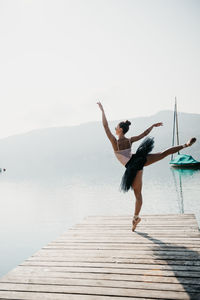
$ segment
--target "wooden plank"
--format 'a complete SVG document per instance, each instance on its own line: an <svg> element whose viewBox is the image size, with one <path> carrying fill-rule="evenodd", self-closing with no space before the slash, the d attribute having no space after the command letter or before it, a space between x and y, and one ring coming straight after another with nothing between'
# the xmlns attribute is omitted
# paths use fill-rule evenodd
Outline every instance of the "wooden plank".
<svg viewBox="0 0 200 300"><path fill-rule="evenodd" d="M187 239L191 244L191 241L195 243L195 240L199 243L200 238L198 234L190 236L189 235L185 236L167 235L161 235L157 236L155 234L156 238L153 239L153 235L150 236L148 237L150 238L133 237L129 235L121 234L120 239L120 241L125 241L135 243L143 242L146 243L153 242L155 245L165 243L178 243L179 241L183 242L184 240L187 244ZM90 240L95 241L95 238L98 234L98 238L96 238L96 242L98 242L104 240L109 240L110 242L115 241L117 240L117 236L119 236L119 234L114 234L116 235L110 234L110 235L105 233L105 235L98 233L93 234L87 233L89 234L81 235L80 233L69 237L69 240L73 238L75 240L73 241L80 240L85 241ZM61 242L66 241L66 237L59 237L59 239L55 241L59 241Z"/></svg>
<svg viewBox="0 0 200 300"><path fill-rule="evenodd" d="M140 240L149 241L155 241L157 238L157 242L159 242L159 237L161 234L159 233L155 235L157 236L150 235L148 231L140 231L130 232L130 230L128 230L126 235L124 235L120 236L116 234L112 235L113 234L103 236L102 234L100 235L96 235L96 239L94 239L94 233L89 231L87 236L82 236L82 232L76 231L78 232L69 231L59 236L57 240L64 238L72 239L79 238L85 239L88 238L93 238L93 240L98 240L103 238L109 240L109 236L111 240L112 239L116 239L120 241L121 239L125 240L123 239L134 241ZM195 237L189 236L177 237L179 236L172 236L168 237L162 236L162 241L169 240L174 241L179 240L183 240L188 241L186 240L196 241L194 240L199 241L199 236Z"/></svg>
<svg viewBox="0 0 200 300"><path fill-rule="evenodd" d="M170 260L184 260L182 261L189 260L194 261L199 260L199 255L195 254L187 255L188 256L182 255L165 255L159 256L148 254L150 255L145 255L145 258L148 259ZM48 257L53 260L64 257L66 253L61 253L53 254L49 252L46 252L41 255L39 254L40 255L35 254L35 257L39 258ZM112 256L112 257L117 260L125 258L126 259L132 259L133 257L137 259L144 259L144 255L143 254L139 254L129 255L123 253L119 256L116 255ZM105 258L105 260L107 256L102 254L94 255L89 255L85 254L84 256L82 255L85 259L92 259L96 257L103 258ZM67 255L71 260L74 256L74 259L78 259L80 256L81 255L70 254L72 255Z"/></svg>
<svg viewBox="0 0 200 300"><path fill-rule="evenodd" d="M124 245L124 241L128 246L134 246L139 247L139 246L143 247L148 246L153 247L151 246L160 247L199 247L200 245L200 239L195 242L187 240L187 243L185 240L181 241L176 240L172 241L159 241L156 243L152 240L146 240L148 241L142 240L137 240L139 239L134 240L130 239L114 239L108 240L110 239L105 240L99 239L95 240L87 239L81 238L83 239L69 239L55 240L51 242L50 242L46 245L57 245L61 244L72 245L78 245L80 246L84 244L85 245L89 244L90 245L94 245L98 244L103 245L111 245L116 246Z"/></svg>
<svg viewBox="0 0 200 300"><path fill-rule="evenodd" d="M195 271L199 272L200 270L200 266L196 265L189 266L185 265L175 265L171 266L167 264L159 265L161 264L143 264L139 263L137 264L125 263L127 264L122 263L118 264L119 263L104 263L106 262L99 263L95 262L91 263L87 262L76 262L78 261L73 262L69 261L70 262L57 261L59 262L51 261L31 261L27 260L21 264L19 265L22 266L46 266L67 267L78 267L107 268L111 268L116 269L114 268L127 269L145 269L164 270L170 270L171 272L172 268L177 271L180 270Z"/></svg>
<svg viewBox="0 0 200 300"><path fill-rule="evenodd" d="M188 271L180 270L182 271L166 270L146 269L145 270L141 269L132 269L110 268L100 268L78 267L57 267L51 266L45 267L23 266L19 265L18 268L17 272L20 273L26 272L27 268L30 271L35 271L39 272L43 271L48 272L46 271L59 272L68 272L89 273L102 273L106 274L110 273L115 274L121 274L132 275L130 274L136 275L136 274L148 276L170 276L187 277L200 278L200 272L194 271Z"/></svg>
<svg viewBox="0 0 200 300"><path fill-rule="evenodd" d="M179 241L192 241L196 240L198 243L200 236L200 235L198 231L193 233L192 232L185 234L182 232L180 235L179 233L175 235L171 234L171 231L168 235L164 232L160 231L155 232L151 232L144 230L145 231L138 230L134 232L130 231L130 229L125 232L121 231L120 234L116 231L112 230L108 233L109 232L105 231L103 236L103 229L100 231L92 231L88 230L84 232L79 230L75 231L71 231L67 234L60 235L59 238L55 240L58 241L64 239L74 239L72 240L80 239L85 240L93 238L93 242L94 241L98 241L102 239L109 241L109 236L111 241L113 240L111 239L117 239L118 241L122 240L137 241L139 240L147 242L152 241L156 244L156 239L158 244L160 239L162 239L162 241L160 242L170 241L174 242ZM97 239L94 239L95 235Z"/></svg>
<svg viewBox="0 0 200 300"><path fill-rule="evenodd" d="M180 283L184 285L184 286L188 284L191 285L199 285L199 278L185 277L171 276L167 276L145 275L147 274L142 275L126 274L104 273L86 273L59 271L61 272L55 272L45 268L39 270L35 268L35 270L28 268L22 272L19 272L18 268L10 272L2 278L2 281L10 282L15 278L35 278L39 279L44 278L55 278L53 279L62 278L74 278L100 280L115 280L140 282L144 282L167 283L171 283L175 284Z"/></svg>
<svg viewBox="0 0 200 300"><path fill-rule="evenodd" d="M198 229L195 223L188 222L188 224L186 223L182 224L184 223L181 221L178 223L162 223L160 222L151 224L149 223L144 223L143 219L138 225L139 228L148 229L158 229L162 230L169 229L176 229L180 230L184 228L189 229L189 228ZM70 230L79 229L97 229L104 228L119 229L117 228L125 229L129 229L130 226L132 222L131 221L127 223L112 223L108 224L106 223L86 224L80 225L82 224L77 225L72 228L70 228Z"/></svg>
<svg viewBox="0 0 200 300"><path fill-rule="evenodd" d="M195 243L195 245L191 243L178 243L180 244L173 243L175 244L169 243L163 243L155 244L152 242L147 243L143 242L144 243L134 242L130 242L123 241L125 242L112 241L108 242L104 241L101 242L101 239L99 242L90 240L85 240L87 241L81 240L71 241L65 240L61 240L63 241L54 241L48 244L47 245L46 247L54 246L61 247L59 246L74 247L79 247L80 250L83 247L91 247L93 248L99 245L99 247L113 248L117 247L118 249L123 247L123 245L128 249L146 249L144 248L156 249L161 247L165 249L174 249L183 248L189 250L199 249L200 247L200 243Z"/></svg>
<svg viewBox="0 0 200 300"><path fill-rule="evenodd" d="M95 295L71 294L53 293L42 293L36 292L38 293L32 292L27 292L29 293L14 291L0 291L0 299L3 300L9 299L18 300L102 300L102 296ZM103 296L103 300L119 300L130 299L130 297L123 297L107 296ZM131 297L131 299L136 300L150 300L150 298L146 298Z"/></svg>
<svg viewBox="0 0 200 300"><path fill-rule="evenodd" d="M164 233L169 230L169 231L174 232L174 231L182 233L185 232L198 232L198 228L194 229L194 226L179 226L180 228L176 228L178 227L177 225L175 228L171 226L172 227L163 226L161 226L165 224L159 224L159 226L146 226L138 225L137 230L138 233L148 232L148 234L152 233L153 232L159 232L160 234ZM91 230L91 232L100 231L104 230L112 232L113 230L116 234L117 231L121 232L122 231L127 231L127 233L131 233L133 235L132 231L131 230L132 223L129 224L125 226L120 226L116 225L110 226L104 225L106 226L98 226L94 225L90 227L78 227L69 229L69 233L76 233L76 231L81 231L79 232L84 233L86 231ZM162 227L162 229L159 228Z"/></svg>
<svg viewBox="0 0 200 300"><path fill-rule="evenodd" d="M29 258L24 262L33 262L31 261L40 262L49 262L47 261L54 262L72 262L98 263L115 263L115 265L120 264L126 263L129 264L148 264L170 265L191 266L200 266L200 257L199 259L191 260L181 259L183 260L163 260L155 258L125 258L103 257L95 256L91 257L75 256L77 257L70 256L72 257L54 257L54 260L50 257L40 257L34 256Z"/></svg>
<svg viewBox="0 0 200 300"><path fill-rule="evenodd" d="M174 221L175 222L182 222L182 221L186 222L190 221L191 222L196 222L196 218L194 217L184 217L178 216L180 217L164 216L155 216L157 215L150 217L140 216L143 221L146 222L155 222L159 221L170 222ZM82 221L81 224L93 222L98 222L102 223L107 222L128 222L132 220L133 218L133 216L125 218L110 217L112 218L92 218L85 220Z"/></svg>
<svg viewBox="0 0 200 300"><path fill-rule="evenodd" d="M83 244L85 243L79 244L57 243L51 243L46 246L45 246L41 249L67 249L71 250L75 249L84 249L82 250L88 249L90 250L94 249L111 250L109 249L116 250L123 250L121 249L130 250L135 250L137 251L142 250L149 251L162 249L163 250L174 251L178 249L188 250L193 251L199 251L200 249L200 245L197 247L189 246L185 247L179 246L181 247L173 246L169 246L149 245L132 244L128 245L118 244L88 244L90 243Z"/></svg>
<svg viewBox="0 0 200 300"><path fill-rule="evenodd" d="M127 288L116 288L91 286L85 287L87 286L75 286L51 285L45 284L47 285L25 284L1 283L0 284L0 291L19 291L51 293L64 293L67 295L68 293L73 294L71 293L78 294L83 294L107 296L112 296L141 297L147 297L158 299L160 298L160 291L154 290L133 289ZM183 292L165 291L165 299L179 299L181 300L186 299L190 299L187 292ZM195 293L190 293L193 294L195 297Z"/></svg>
<svg viewBox="0 0 200 300"><path fill-rule="evenodd" d="M172 223L182 223L180 222L188 223L190 222L191 224L196 223L197 223L197 221L195 217L190 218L186 218L178 217L180 218L164 217L160 217L156 216L153 218L148 217L144 217L140 216L142 220L142 222L146 223L151 224L162 222L167 223L165 224ZM126 224L132 221L133 217L129 217L131 218L118 219L120 218L101 219L96 218L87 220L84 220L80 223L76 223L79 224L88 224L95 223L93 224L99 223L97 224L102 224L106 223L109 224L113 222L121 224L123 223Z"/></svg>
<svg viewBox="0 0 200 300"><path fill-rule="evenodd" d="M181 238L171 237L169 238L163 237L162 240L157 239L156 243L155 244L155 239L153 240L152 238L148 239L144 238L140 238L122 237L105 237L101 236L97 236L95 240L93 236L88 236L84 238L85 237L74 235L76 236L64 237L60 237L52 242L60 243L59 242L85 243L108 243L106 244L112 243L133 244L137 245L138 244L147 244L145 245L152 244L156 245L165 244L169 244L169 245L173 244L179 246L183 246L189 244L194 245L199 245L200 243L200 239L198 238Z"/></svg>
<svg viewBox="0 0 200 300"><path fill-rule="evenodd" d="M182 223L184 225L189 223L189 225L193 224L197 224L197 222L195 218L189 218L185 219L181 218L175 220L174 218L156 218L150 219L152 218L147 218L141 217L141 224L150 224L155 225L153 224L158 224L161 222L162 222L167 225L171 224L171 225L175 224L179 223L178 224ZM80 223L76 223L75 226L81 226L79 225L87 226L91 226L92 224L103 225L103 224L112 225L112 223L115 223L116 225L120 224L121 226L122 224L127 225L131 223L133 218L128 218L130 219L105 219L101 220L99 219L95 219L91 220L83 221Z"/></svg>
<svg viewBox="0 0 200 300"><path fill-rule="evenodd" d="M105 234L114 235L117 233L118 235L121 234L130 233L129 236L136 234L138 234L138 235L143 232L147 232L147 229L139 227L138 225L137 232L133 233L131 230L131 224L129 227L125 228L120 227L118 228L110 228L112 227L106 228L107 227L88 229L90 228L75 229L74 228L73 233L85 234L85 233L88 234L88 230L89 230L89 234L98 234L99 232L101 235L103 230ZM160 230L159 227L153 229L149 228L148 231L149 236L159 233L160 236L167 235L185 235L190 237L191 235L196 234L199 236L199 230L197 229L193 230L195 229L186 228L188 229L181 228L180 230L171 228L168 228Z"/></svg>
<svg viewBox="0 0 200 300"><path fill-rule="evenodd" d="M76 255L80 256L82 255L91 256L95 255L96 256L103 256L124 257L128 257L130 258L134 256L137 257L144 257L145 255L150 256L162 257L167 256L172 256L176 257L180 256L189 257L199 257L200 253L200 251L190 251L186 249L178 249L174 251L164 250L160 249L156 250L135 250L133 251L129 249L118 250L112 249L113 250L89 249L75 249L71 250L63 249L58 250L50 249L42 249L37 253L34 255L39 256L57 256L64 255L62 256L70 255L74 256Z"/></svg>
<svg viewBox="0 0 200 300"><path fill-rule="evenodd" d="M197 225L195 220L190 220L188 219L184 221L184 225L183 222L183 220L176 221L170 220L158 220L146 221L142 219L140 225L137 226L143 227L141 226L147 227L156 226L158 227L162 225L166 226L170 226L171 224L171 227L175 226L181 227L181 223L184 226L190 226L195 227L193 226ZM109 226L114 225L118 226L122 225L127 226L131 225L132 221L133 220L117 222L114 220L107 222L109 221L104 222L98 221L94 223L95 222L91 222L84 226L84 227L88 227L104 226ZM76 225L77 227L82 225L80 224L81 225ZM73 229L72 227L71 229ZM89 225L90 223L90 226Z"/></svg>
<svg viewBox="0 0 200 300"><path fill-rule="evenodd" d="M185 214L155 214L151 215L145 214L146 215L141 215L142 218L150 219L161 218L182 219L190 218L195 219L196 219L194 214L187 214L183 213ZM134 216L130 215L112 215L114 216L107 215L109 216L101 215L91 215L84 218L83 221L88 221L92 219L115 219L130 219Z"/></svg>
<svg viewBox="0 0 200 300"><path fill-rule="evenodd" d="M184 289L184 287L179 283L174 284L170 283L145 282L133 281L110 280L96 280L79 278L75 279L69 278L47 278L43 277L37 278L33 277L31 278L21 277L19 278L11 278L9 283L18 284L36 284L38 285L45 284L70 286L70 285L77 286L89 286L106 287L125 288L138 289L157 290L164 291L168 290L185 292L185 289L195 293L195 292L200 291L200 285L185 285ZM6 283L5 279L3 283Z"/></svg>
<svg viewBox="0 0 200 300"><path fill-rule="evenodd" d="M98 230L98 228L88 229L84 229L84 228L80 230L78 229L70 229L68 234L69 236L75 234L89 235L94 234L102 234L117 235L121 234L131 236L143 235L148 232L149 236L157 234L160 236L167 234L168 235L174 234L178 236L183 235L190 237L194 236L192 235L200 236L200 234L198 230L192 231L179 229L181 230L173 230L173 228L169 230L159 230L159 226L156 230L156 228L153 229L149 228L145 230L144 228L144 230L139 226L137 227L137 231L133 232L131 230L131 223L129 227L129 228L125 230L117 228L115 230L111 229L106 229L105 232L103 226L101 230ZM170 233L166 232L170 230ZM162 225L163 224L159 225L162 226Z"/></svg>
<svg viewBox="0 0 200 300"><path fill-rule="evenodd" d="M196 227L196 229L189 228L185 229L181 227L181 229L174 229L164 228L160 230L160 228L159 227L151 229L152 228L148 228L148 233L151 234L155 234L159 232L159 233L163 235L166 234L170 235L171 234L186 234L190 236L191 234L196 233L199 235L199 231ZM74 232L79 231L79 233L83 233L88 232L88 229L90 230L90 233L97 233L102 232L102 230L107 233L125 233L128 231L126 230L131 230L131 226L130 226L126 228L121 227L117 227L113 226L113 228L109 227L96 228L98 227L96 226L95 228L89 229L91 228L74 228ZM137 231L145 230L144 228L142 229L138 225Z"/></svg>
<svg viewBox="0 0 200 300"><path fill-rule="evenodd" d="M130 232L122 232L124 231L118 232L104 232L106 233L100 232L84 232L82 233L80 231L74 232L73 231L73 235L70 235L76 237L89 238L89 237L93 239L98 235L100 237L110 237L110 239L117 237L120 235L123 239L123 237L129 238L127 237L131 237L132 239L133 233ZM172 240L174 238L198 238L198 240L200 236L198 232L194 233L181 233L163 233L157 232L153 231L155 232L150 232L150 234L149 238L151 238L155 235L157 239L160 239L167 238ZM139 236L140 232L137 232L137 233ZM136 234L136 231L135 233L133 234Z"/></svg>

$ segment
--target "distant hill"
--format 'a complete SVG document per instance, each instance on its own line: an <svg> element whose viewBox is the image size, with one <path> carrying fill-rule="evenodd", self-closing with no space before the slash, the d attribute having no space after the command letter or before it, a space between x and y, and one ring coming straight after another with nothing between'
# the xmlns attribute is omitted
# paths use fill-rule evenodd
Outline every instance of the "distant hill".
<svg viewBox="0 0 200 300"><path fill-rule="evenodd" d="M0 140L0 167L6 167L8 176L17 178L24 177L64 176L90 176L93 174L98 174L102 176L116 177L115 173L121 172L122 165L115 159L111 146L104 132L101 122L90 122L79 126L52 128L32 131L25 134L17 135L6 138ZM154 115L147 117L129 119L132 123L130 130L127 136L131 136L139 134L154 123L162 121L165 126L158 128L154 128L150 135L155 137L155 147L154 152L160 151L171 146L172 138L173 111L162 111ZM183 153L192 154L194 158L200 159L200 114L195 114L179 113L179 123L180 139L181 143L185 142L191 137L196 136L198 140L194 146L183 151ZM119 120L109 122L111 130L114 132L114 128L119 122ZM132 146L134 152L138 143Z"/></svg>

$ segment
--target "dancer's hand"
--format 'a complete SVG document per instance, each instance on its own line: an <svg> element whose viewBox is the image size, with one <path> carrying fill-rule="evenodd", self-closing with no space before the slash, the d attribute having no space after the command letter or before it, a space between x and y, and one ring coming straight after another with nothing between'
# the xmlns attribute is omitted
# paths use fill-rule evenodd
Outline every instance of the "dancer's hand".
<svg viewBox="0 0 200 300"><path fill-rule="evenodd" d="M102 112L104 111L103 106L101 103L102 102L97 102L97 103L99 107Z"/></svg>
<svg viewBox="0 0 200 300"><path fill-rule="evenodd" d="M156 123L152 126L156 127L163 126L163 123L161 122L157 123Z"/></svg>

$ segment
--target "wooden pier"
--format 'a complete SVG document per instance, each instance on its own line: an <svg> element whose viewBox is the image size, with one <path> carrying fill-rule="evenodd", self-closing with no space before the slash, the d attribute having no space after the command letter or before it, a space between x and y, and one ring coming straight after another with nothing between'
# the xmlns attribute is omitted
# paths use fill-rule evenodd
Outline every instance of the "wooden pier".
<svg viewBox="0 0 200 300"><path fill-rule="evenodd" d="M0 279L0 299L36 300L93 299L97 300L126 299L200 299L200 234L195 216L190 214L182 215L148 215L142 216L142 221L138 226L135 232L131 232L131 216L97 216L87 217L82 223L77 225L43 248Z"/></svg>

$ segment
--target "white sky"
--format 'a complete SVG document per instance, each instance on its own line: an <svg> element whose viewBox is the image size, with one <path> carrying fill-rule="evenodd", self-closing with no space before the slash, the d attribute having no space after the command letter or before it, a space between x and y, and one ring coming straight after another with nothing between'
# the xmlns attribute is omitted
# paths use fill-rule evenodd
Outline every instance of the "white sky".
<svg viewBox="0 0 200 300"><path fill-rule="evenodd" d="M0 128L0 138L10 135L44 127L73 125L95 120L100 120L100 113L95 103L99 99L104 104L108 119L123 119L154 114L160 110L173 109L175 94L178 99L178 107L180 111L200 113L200 0L32 0L0 0L0 97L1 105Z"/></svg>

